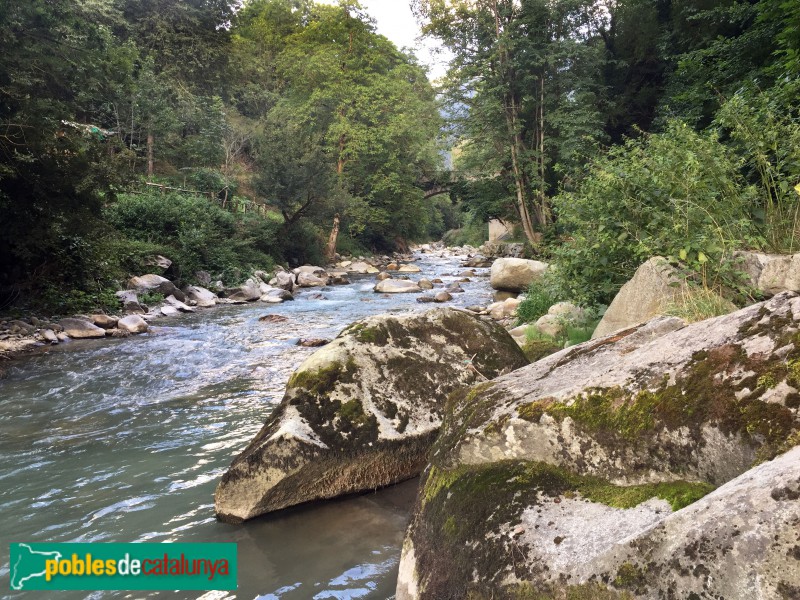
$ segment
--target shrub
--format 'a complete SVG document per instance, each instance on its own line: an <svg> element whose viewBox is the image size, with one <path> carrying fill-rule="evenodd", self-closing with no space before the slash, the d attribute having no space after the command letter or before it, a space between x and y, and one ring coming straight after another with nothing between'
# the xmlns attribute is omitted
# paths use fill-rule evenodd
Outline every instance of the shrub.
<svg viewBox="0 0 800 600"><path fill-rule="evenodd" d="M665 133L632 139L591 163L576 191L563 193L554 199L555 209L568 237L567 242L554 251L559 283L569 297L590 305L608 302L642 262L655 255L662 255L697 270L702 267L713 281L720 276L726 258L734 248L755 239L749 212L755 197L754 189L746 185L738 171L742 165L713 133L699 134L681 122L671 122Z"/></svg>
<svg viewBox="0 0 800 600"><path fill-rule="evenodd" d="M517 308L517 320L520 325L525 323L534 322L547 313L550 307L563 299L552 285L546 280L539 282L535 282L530 285L522 302Z"/></svg>
<svg viewBox="0 0 800 600"><path fill-rule="evenodd" d="M717 115L716 124L729 132L734 150L745 159L749 178L756 183L758 194L757 221L761 228L768 247L775 252L796 252L800 243L800 189L796 187L800 179L800 120L798 116L796 100L800 85L797 80L777 86L766 92L742 90L724 104Z"/></svg>
<svg viewBox="0 0 800 600"><path fill-rule="evenodd" d="M198 270L208 271L229 283L235 283L246 277L253 269L269 269L275 263L270 253L277 253L278 230L281 224L276 218L257 215L232 214L203 197L195 197L173 194L123 194L105 210L105 219L127 238L130 248L136 249L136 244L148 244L157 247L173 261L173 270L180 279L190 282Z"/></svg>

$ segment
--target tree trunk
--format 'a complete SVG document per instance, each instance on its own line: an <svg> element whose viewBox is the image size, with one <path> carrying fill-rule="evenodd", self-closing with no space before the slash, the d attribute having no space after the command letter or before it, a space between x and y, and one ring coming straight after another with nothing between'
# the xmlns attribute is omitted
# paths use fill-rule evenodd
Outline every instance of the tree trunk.
<svg viewBox="0 0 800 600"><path fill-rule="evenodd" d="M519 130L519 107L513 93L510 89L513 84L513 75L508 76L509 62L506 49L502 45L502 30L497 0L493 0L492 6L494 14L500 73L509 89L503 96L504 110L509 138L516 195L516 208L526 237L533 246L541 242L541 234L535 231L533 225L529 208L528 193L528 182L522 166L524 151L524 141Z"/></svg>
<svg viewBox="0 0 800 600"><path fill-rule="evenodd" d="M328 241L325 252L325 258L330 263L334 262L336 253L336 248L340 225L340 218L339 214L335 214L333 221L333 226Z"/></svg>
<svg viewBox="0 0 800 600"><path fill-rule="evenodd" d="M151 130L148 130L147 135L147 177L151 181L154 173L154 136Z"/></svg>

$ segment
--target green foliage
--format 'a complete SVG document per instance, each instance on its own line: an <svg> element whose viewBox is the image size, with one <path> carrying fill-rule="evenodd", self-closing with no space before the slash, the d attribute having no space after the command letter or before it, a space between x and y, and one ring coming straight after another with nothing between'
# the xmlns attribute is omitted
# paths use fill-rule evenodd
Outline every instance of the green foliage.
<svg viewBox="0 0 800 600"><path fill-rule="evenodd" d="M227 283L234 283L244 278L254 269L269 269L274 262L270 254L278 248L277 235L280 224L278 220L252 215L236 215L223 209L205 197L155 193L151 194L124 194L104 211L105 220L128 238L158 244L173 262L173 269L178 277L190 282L198 270L207 270Z"/></svg>
<svg viewBox="0 0 800 600"><path fill-rule="evenodd" d="M750 179L754 181L758 192L757 221L770 250L790 253L798 251L800 244L800 191L794 188L800 181L800 121L796 103L797 95L800 90L800 81L795 80L777 86L764 92L747 89L741 90L725 103L717 115L717 125L729 131L734 149L746 162Z"/></svg>
<svg viewBox="0 0 800 600"><path fill-rule="evenodd" d="M86 291L78 289L63 289L46 283L41 289L30 305L31 308L45 310L57 315L70 315L78 313L84 313L100 309L107 312L116 312L119 308L120 304L113 288L102 288L95 291Z"/></svg>
<svg viewBox="0 0 800 600"><path fill-rule="evenodd" d="M563 349L564 347L551 338L542 334L537 335L529 335L525 342L521 348L527 359L532 363L542 359Z"/></svg>
<svg viewBox="0 0 800 600"><path fill-rule="evenodd" d="M687 286L680 296L663 309L663 314L679 317L691 323L731 313L737 309L736 305L719 293L706 287Z"/></svg>
<svg viewBox="0 0 800 600"><path fill-rule="evenodd" d="M522 302L517 308L517 314L518 324L521 324L534 322L547 313L550 307L563 299L557 290L546 280L533 282L529 287Z"/></svg>
<svg viewBox="0 0 800 600"><path fill-rule="evenodd" d="M469 245L477 248L487 241L488 237L488 227L486 223L473 212L469 212L464 215L461 227L446 231L441 238L444 243L449 246L460 246Z"/></svg>
<svg viewBox="0 0 800 600"><path fill-rule="evenodd" d="M587 304L608 303L622 284L630 278L638 266L652 256L661 255L686 263L690 270L703 271L713 280L726 275L721 266L734 249L741 246L743 240L756 240L748 213L754 198L754 190L745 185L739 173L741 163L711 133L699 134L684 124L673 121L665 133L631 139L590 164L583 180L575 191L562 193L554 201L562 225L570 237L569 241L555 251L557 266L556 275L567 296Z"/></svg>

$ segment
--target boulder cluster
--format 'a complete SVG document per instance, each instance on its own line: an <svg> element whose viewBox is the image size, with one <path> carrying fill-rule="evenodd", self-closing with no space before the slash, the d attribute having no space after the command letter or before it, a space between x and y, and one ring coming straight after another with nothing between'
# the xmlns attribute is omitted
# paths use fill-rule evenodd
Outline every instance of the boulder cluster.
<svg viewBox="0 0 800 600"><path fill-rule="evenodd" d="M722 598L732 600L800 598L800 298L790 276L771 272L767 258L755 257L753 281L768 277L772 299L691 324L678 317L660 316L666 299L682 293L679 280L662 258L648 261L608 311L612 314L592 340L562 350L529 365L502 324L511 320L520 300L509 297L487 307L438 309L421 315L373 317L349 326L337 339L310 357L291 378L283 401L248 447L236 458L218 486L215 501L218 518L235 523L295 504L378 488L422 473L416 505L402 550L396 597L400 600L490 599L635 599ZM512 294L524 289L549 267L541 263L508 257L493 262L492 287ZM581 308L560 302L535 324L542 331L582 317ZM477 269L482 258L470 256Z"/></svg>

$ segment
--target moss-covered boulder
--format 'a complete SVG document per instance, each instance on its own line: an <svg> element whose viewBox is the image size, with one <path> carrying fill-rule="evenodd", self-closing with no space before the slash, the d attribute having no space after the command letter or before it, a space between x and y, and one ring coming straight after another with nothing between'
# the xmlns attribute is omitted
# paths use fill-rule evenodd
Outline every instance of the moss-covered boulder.
<svg viewBox="0 0 800 600"><path fill-rule="evenodd" d="M451 396L440 435L423 476L416 511L403 549L397 600L464 598L727 598L794 598L800 590L800 450L792 449L800 443L800 297L787 293L735 313L686 326L678 319L660 318L647 324L564 350L522 369Z"/></svg>
<svg viewBox="0 0 800 600"><path fill-rule="evenodd" d="M349 326L331 343L311 356L290 378L283 402L243 453L236 458L217 488L214 505L219 519L236 522L301 503L382 487L416 476L426 464L428 453L441 424L446 399L453 391L526 365L527 361L518 346L502 327L465 311L448 308L417 315L372 317Z"/></svg>

